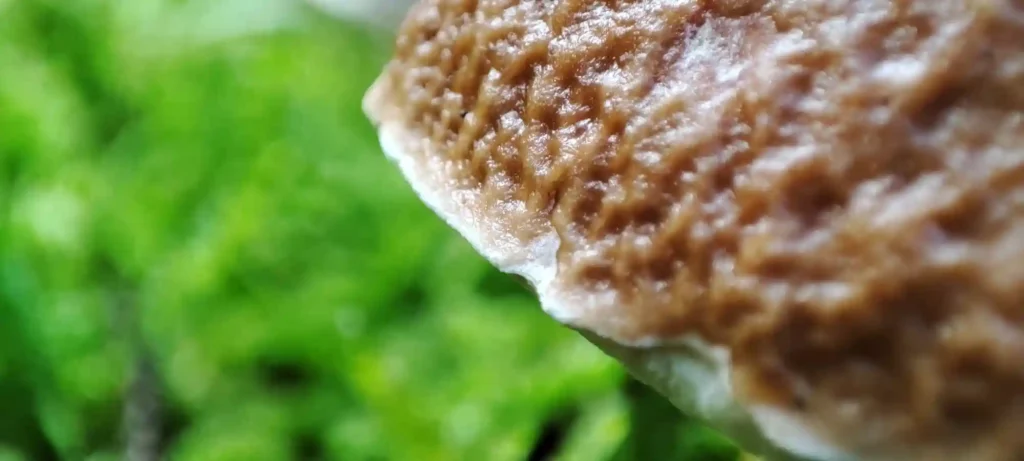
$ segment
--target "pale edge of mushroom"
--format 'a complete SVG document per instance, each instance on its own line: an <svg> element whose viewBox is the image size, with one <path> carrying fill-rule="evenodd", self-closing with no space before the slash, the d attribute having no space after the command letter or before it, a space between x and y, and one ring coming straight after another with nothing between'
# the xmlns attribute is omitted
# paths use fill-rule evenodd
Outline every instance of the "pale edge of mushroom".
<svg viewBox="0 0 1024 461"><path fill-rule="evenodd" d="M440 162L423 163L420 159L437 159L437 156L411 154L428 152L429 142L402 126L397 108L389 103L386 87L382 76L368 91L363 103L364 111L377 128L381 147L387 157L396 164L419 198L451 227L460 234L485 258L503 272L522 276L535 287L543 310L558 321L578 331L590 341L625 365L634 376L658 391L680 409L710 422L717 429L736 440L743 448L768 459L794 459L807 458L825 461L842 461L858 459L825 438L797 415L784 409L770 406L745 406L735 400L730 384L730 351L695 337L684 337L671 344L657 344L654 340L625 344L597 331L580 328L569 314L573 311L565 308L567 297L553 288L557 270L556 255L560 242L553 230L526 245L521 244L501 229L501 225L473 215L473 195L444 190L430 173L438 173L443 180L444 165Z"/></svg>

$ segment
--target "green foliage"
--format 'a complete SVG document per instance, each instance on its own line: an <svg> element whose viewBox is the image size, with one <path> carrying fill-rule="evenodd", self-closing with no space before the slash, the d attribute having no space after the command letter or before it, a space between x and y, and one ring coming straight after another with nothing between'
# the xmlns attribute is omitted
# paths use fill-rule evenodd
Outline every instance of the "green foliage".
<svg viewBox="0 0 1024 461"><path fill-rule="evenodd" d="M360 108L360 97L387 58L388 38L319 17L288 0L189 2L165 0L0 0L0 415L0 459L121 459L126 435L142 429L123 422L142 364L151 363L161 406L152 411L161 448L171 460L343 459L348 460L525 460L540 440L552 441L557 460L646 459L733 459L736 451L648 394L625 393L621 368L576 335L547 319L530 295L482 261L469 246L423 207L381 153Z"/></svg>

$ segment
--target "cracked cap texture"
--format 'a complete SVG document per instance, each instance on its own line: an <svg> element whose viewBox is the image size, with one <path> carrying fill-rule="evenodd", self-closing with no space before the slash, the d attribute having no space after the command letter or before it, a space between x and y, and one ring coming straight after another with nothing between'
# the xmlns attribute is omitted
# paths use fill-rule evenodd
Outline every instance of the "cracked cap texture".
<svg viewBox="0 0 1024 461"><path fill-rule="evenodd" d="M1010 0L911 1L423 0L413 8L399 32L395 56L366 101L370 115L392 134L422 189L430 189L449 208L460 232L477 234L478 244L506 256L547 237L557 244L541 296L549 312L565 322L627 345L651 345L691 335L729 351L733 393L743 405L783 408L845 452L882 458L1016 460L1024 450L1024 211L1024 3Z"/></svg>

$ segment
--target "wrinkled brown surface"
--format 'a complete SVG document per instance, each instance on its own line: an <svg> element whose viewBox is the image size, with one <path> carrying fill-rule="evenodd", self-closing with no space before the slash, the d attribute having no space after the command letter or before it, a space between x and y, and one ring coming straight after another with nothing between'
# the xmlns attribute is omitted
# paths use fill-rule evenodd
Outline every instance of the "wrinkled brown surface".
<svg viewBox="0 0 1024 461"><path fill-rule="evenodd" d="M614 294L619 322L606 324L620 340L694 332L731 349L740 400L776 403L798 411L865 453L917 446L937 451L911 451L915 459L1024 459L1024 219L1024 3L1015 0L775 1L423 0L406 21L384 83L388 102L402 109L396 123L431 140L430 149L450 167L445 173L459 189L481 192L487 213L513 216L507 230L527 235L552 225L560 237L558 285Z"/></svg>

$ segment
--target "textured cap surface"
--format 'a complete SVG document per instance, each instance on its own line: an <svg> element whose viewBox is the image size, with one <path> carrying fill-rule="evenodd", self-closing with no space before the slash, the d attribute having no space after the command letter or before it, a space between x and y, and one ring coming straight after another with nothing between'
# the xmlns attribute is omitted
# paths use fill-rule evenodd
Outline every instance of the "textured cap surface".
<svg viewBox="0 0 1024 461"><path fill-rule="evenodd" d="M380 126L382 143L427 203L503 270L525 275L536 286L546 311L561 321L624 346L645 348L693 339L724 353L728 394L754 415L768 437L782 446L796 435L780 432L787 420L816 440L788 448L811 454L844 452L883 458L1012 460L1024 451L1024 270L1024 4L1011 0L714 0L424 0L414 6L399 33L395 57L366 99L367 111Z"/></svg>

